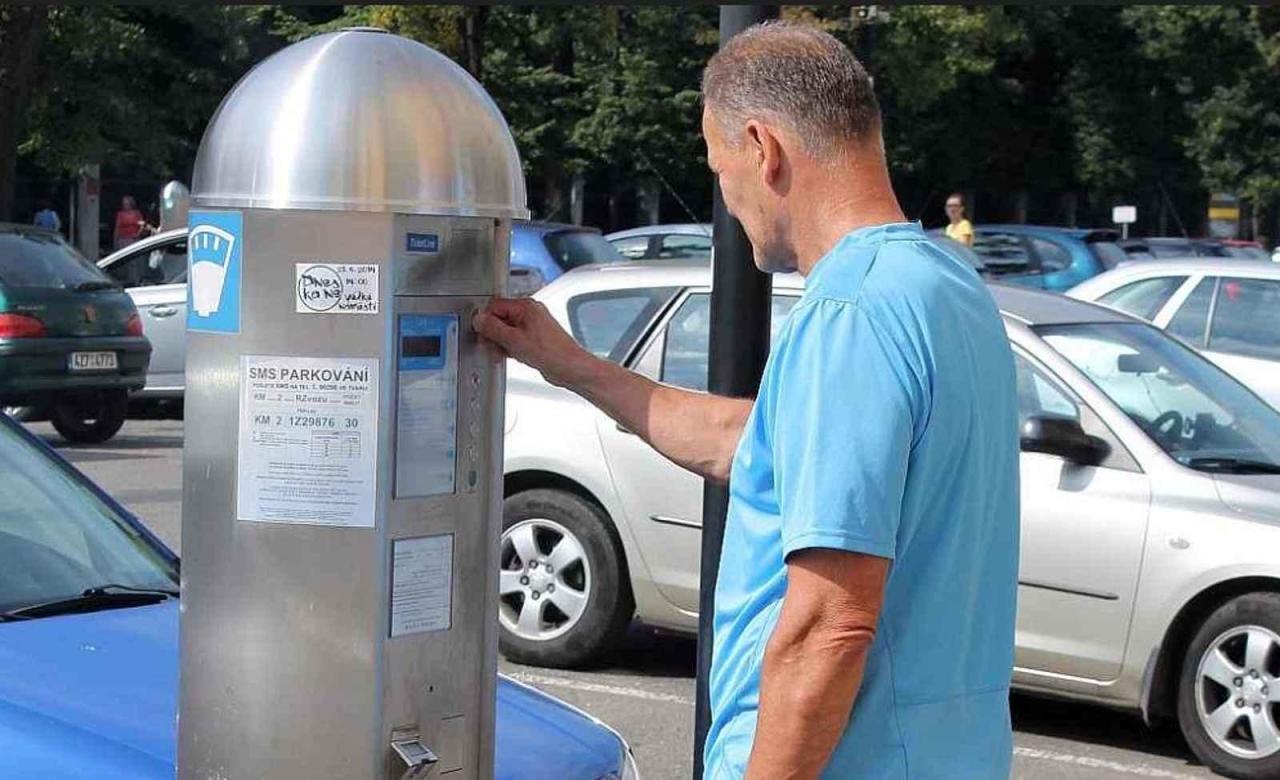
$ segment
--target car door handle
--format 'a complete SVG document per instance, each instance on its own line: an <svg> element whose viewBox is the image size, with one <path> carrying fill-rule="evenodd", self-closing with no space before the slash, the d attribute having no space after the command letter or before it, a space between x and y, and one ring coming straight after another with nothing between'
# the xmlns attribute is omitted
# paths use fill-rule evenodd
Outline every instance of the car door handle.
<svg viewBox="0 0 1280 780"><path fill-rule="evenodd" d="M168 305L159 305L151 307L148 311L152 317L161 318L165 318L175 315L177 312L176 308Z"/></svg>

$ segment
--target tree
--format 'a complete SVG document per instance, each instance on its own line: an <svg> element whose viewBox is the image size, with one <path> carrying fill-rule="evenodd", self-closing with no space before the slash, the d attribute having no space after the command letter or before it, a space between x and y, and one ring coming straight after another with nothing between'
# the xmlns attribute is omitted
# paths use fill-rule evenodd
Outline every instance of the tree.
<svg viewBox="0 0 1280 780"><path fill-rule="evenodd" d="M27 107L31 94L38 55L48 24L48 10L43 7L6 6L0 6L0 221L14 219L13 208L14 188L18 143L26 126Z"/></svg>

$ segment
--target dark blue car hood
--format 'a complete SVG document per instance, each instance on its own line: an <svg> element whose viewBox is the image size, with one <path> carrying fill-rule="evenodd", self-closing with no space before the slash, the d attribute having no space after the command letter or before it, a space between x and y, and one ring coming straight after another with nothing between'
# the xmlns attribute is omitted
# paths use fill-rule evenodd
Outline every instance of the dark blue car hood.
<svg viewBox="0 0 1280 780"><path fill-rule="evenodd" d="M170 780L174 777L178 667L178 602L173 600L158 605L0 624L0 777L91 778L98 780ZM612 732L552 698L500 677L498 691L496 777L505 780L584 780L614 776L621 766L622 744Z"/></svg>

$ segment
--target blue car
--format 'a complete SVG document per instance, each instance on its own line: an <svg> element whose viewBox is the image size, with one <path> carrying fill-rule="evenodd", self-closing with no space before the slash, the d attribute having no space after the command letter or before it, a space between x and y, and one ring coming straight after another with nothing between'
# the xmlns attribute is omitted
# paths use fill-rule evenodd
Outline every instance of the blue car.
<svg viewBox="0 0 1280 780"><path fill-rule="evenodd" d="M178 559L136 519L46 445L0 413L0 637L0 778L127 780L171 780L175 775L179 646ZM631 780L638 777L628 746L615 731L560 701L503 677L499 679L497 698L496 777L514 780L572 780L576 778Z"/></svg>
<svg viewBox="0 0 1280 780"><path fill-rule="evenodd" d="M516 222L512 229L510 261L512 271L511 284L513 294L529 294L573 268L593 263L621 261L625 259L595 228L547 222Z"/></svg>
<svg viewBox="0 0 1280 780"><path fill-rule="evenodd" d="M1002 282L1060 292L1114 267L1127 259L1125 250L1118 244L1119 234L1111 229L1091 229L1015 224L984 224L975 226L975 240L972 248L983 260L992 276Z"/></svg>

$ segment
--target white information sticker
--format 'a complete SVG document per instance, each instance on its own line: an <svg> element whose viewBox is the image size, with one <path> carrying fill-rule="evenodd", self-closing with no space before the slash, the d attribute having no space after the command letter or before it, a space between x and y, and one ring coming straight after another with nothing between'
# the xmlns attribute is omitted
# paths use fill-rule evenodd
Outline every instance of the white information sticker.
<svg viewBox="0 0 1280 780"><path fill-rule="evenodd" d="M241 394L238 453L237 516L239 520L352 527L373 527L375 511L375 465L377 440L378 360L362 359L241 356Z"/></svg>
<svg viewBox="0 0 1280 780"><path fill-rule="evenodd" d="M372 264L295 263L295 313L312 314L377 314L379 310L379 266Z"/></svg>
<svg viewBox="0 0 1280 780"><path fill-rule="evenodd" d="M453 533L393 541L390 635L395 637L413 633L446 630L451 629L451 605Z"/></svg>

